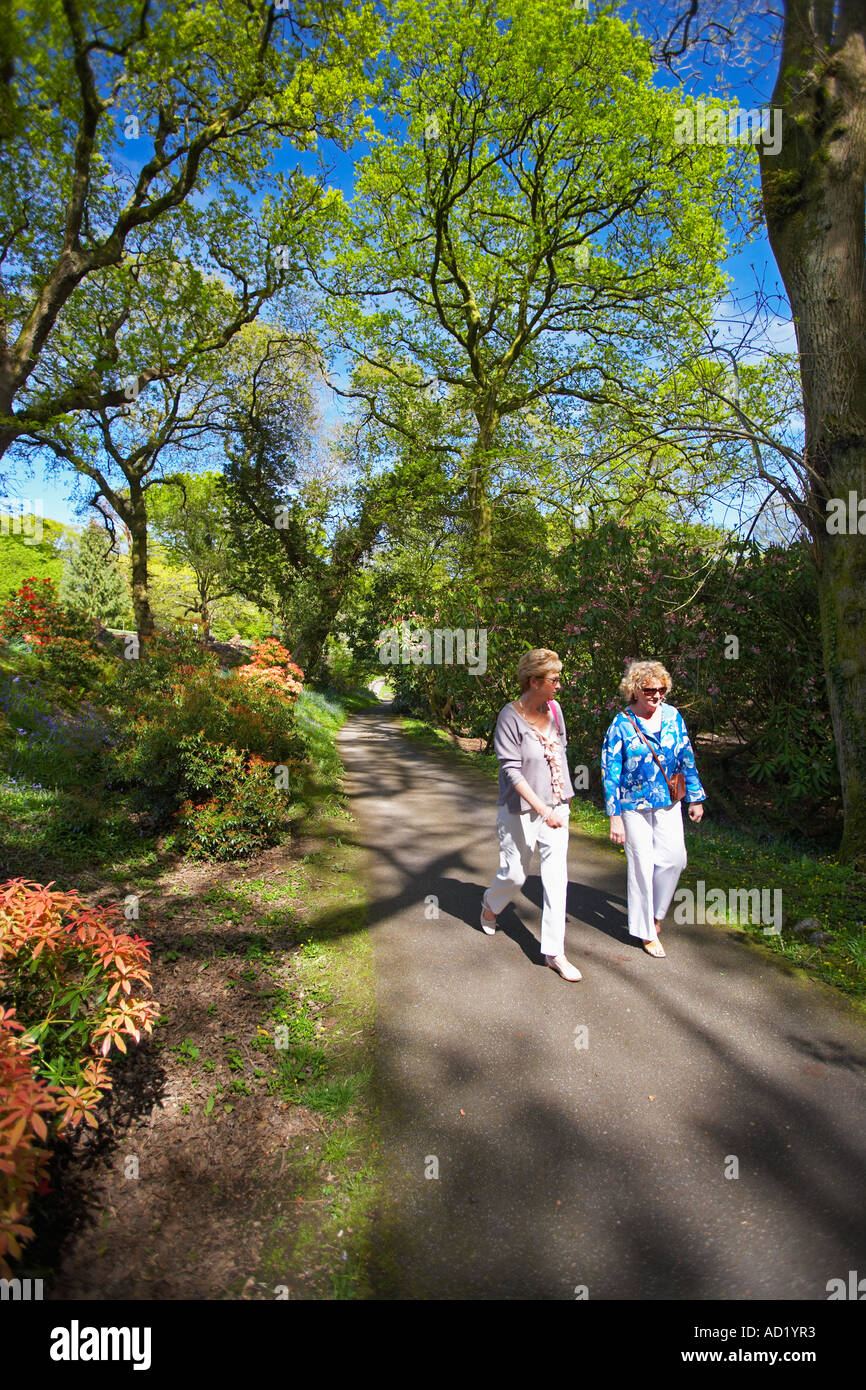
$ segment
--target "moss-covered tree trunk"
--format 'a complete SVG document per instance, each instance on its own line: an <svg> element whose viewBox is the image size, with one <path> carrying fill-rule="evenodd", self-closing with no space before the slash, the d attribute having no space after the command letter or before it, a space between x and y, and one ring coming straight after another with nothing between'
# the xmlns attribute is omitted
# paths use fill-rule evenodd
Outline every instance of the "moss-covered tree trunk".
<svg viewBox="0 0 866 1390"><path fill-rule="evenodd" d="M119 513L129 529L131 538L131 585L136 627L139 638L151 636L154 631L154 622L149 602L148 543L146 506L143 491L133 483L131 487L130 504Z"/></svg>
<svg viewBox="0 0 866 1390"><path fill-rule="evenodd" d="M864 187L866 183L866 5L845 0L837 7L787 0L780 71L772 102L783 111L781 148L777 156L761 151L762 184L770 241L792 305L801 362L809 485L803 514L813 537L818 568L824 663L842 786L845 822L841 851L844 859L866 859L866 533L828 529L827 499L866 499L866 262L864 255Z"/></svg>
<svg viewBox="0 0 866 1390"><path fill-rule="evenodd" d="M120 462L128 484L128 491L121 492L111 487L102 473L80 459L76 465L80 471L97 483L100 495L104 497L120 518L128 533L130 548L131 576L131 589L136 628L139 638L151 636L155 629L149 601L148 528L147 504L142 479L143 474L136 471L125 461Z"/></svg>

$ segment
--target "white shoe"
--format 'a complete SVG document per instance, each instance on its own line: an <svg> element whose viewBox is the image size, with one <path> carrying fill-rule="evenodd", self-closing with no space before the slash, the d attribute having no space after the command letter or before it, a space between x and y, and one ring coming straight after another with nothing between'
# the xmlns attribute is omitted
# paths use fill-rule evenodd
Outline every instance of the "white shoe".
<svg viewBox="0 0 866 1390"><path fill-rule="evenodd" d="M489 935L495 934L497 923L495 916L492 922L485 921L484 914L485 911L490 911L483 901L480 919L480 924L484 932Z"/></svg>
<svg viewBox="0 0 866 1390"><path fill-rule="evenodd" d="M581 972L569 962L563 954L555 957L551 956L544 956L547 966L557 971L565 980L574 982L582 980Z"/></svg>

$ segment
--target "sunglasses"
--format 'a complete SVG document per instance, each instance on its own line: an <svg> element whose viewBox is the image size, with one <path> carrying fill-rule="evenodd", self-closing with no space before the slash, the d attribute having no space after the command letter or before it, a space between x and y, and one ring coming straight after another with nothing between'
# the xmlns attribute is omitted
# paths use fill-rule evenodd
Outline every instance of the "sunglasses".
<svg viewBox="0 0 866 1390"><path fill-rule="evenodd" d="M648 696L657 695L662 697L665 693L665 687L655 688L645 688L641 688L643 693Z"/></svg>

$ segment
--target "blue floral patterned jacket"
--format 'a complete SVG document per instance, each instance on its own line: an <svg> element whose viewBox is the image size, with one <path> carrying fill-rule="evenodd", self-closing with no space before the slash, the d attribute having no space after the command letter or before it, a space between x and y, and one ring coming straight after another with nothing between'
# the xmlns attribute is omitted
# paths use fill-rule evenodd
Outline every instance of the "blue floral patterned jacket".
<svg viewBox="0 0 866 1390"><path fill-rule="evenodd" d="M619 712L609 726L602 749L601 760L606 815L611 816L626 810L654 809L671 805L670 792L660 769L646 743L624 712ZM684 773L686 785L686 802L705 801L706 795L698 777L694 755L683 718L676 708L665 703L661 707L661 729L654 735L638 720L671 779L676 772Z"/></svg>

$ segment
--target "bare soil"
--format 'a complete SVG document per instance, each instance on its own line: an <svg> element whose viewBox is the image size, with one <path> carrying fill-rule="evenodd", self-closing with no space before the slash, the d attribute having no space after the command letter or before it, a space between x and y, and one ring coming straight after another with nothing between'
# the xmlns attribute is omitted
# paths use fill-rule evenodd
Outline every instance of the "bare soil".
<svg viewBox="0 0 866 1390"><path fill-rule="evenodd" d="M113 1067L114 1086L105 1103L99 1131L82 1129L55 1153L51 1193L36 1201L35 1238L26 1251L27 1268L53 1277L52 1299L255 1299L328 1297L327 1263L280 1277L282 1292L262 1269L264 1248L277 1227L289 1247L309 1190L309 1155L328 1128L320 1116L267 1090L274 1062L273 1020L262 1026L275 991L295 988L291 958L316 890L315 878L300 862L310 841L273 849L242 865L181 865L161 875L143 904L138 931L152 942L152 985L163 1015L162 1026ZM318 1037L338 1022L333 1009L315 1022ZM239 881L263 881L260 891L233 897ZM92 901L118 897L114 889L91 894ZM273 925L273 916L295 917L297 925ZM296 887L296 896L274 896L285 885Z"/></svg>

